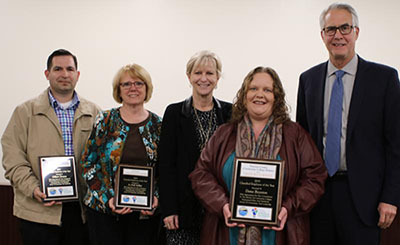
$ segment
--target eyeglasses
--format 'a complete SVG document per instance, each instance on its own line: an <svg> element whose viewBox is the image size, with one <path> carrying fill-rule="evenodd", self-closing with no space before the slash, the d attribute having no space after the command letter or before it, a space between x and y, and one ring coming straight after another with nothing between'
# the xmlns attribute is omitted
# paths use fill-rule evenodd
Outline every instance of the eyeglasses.
<svg viewBox="0 0 400 245"><path fill-rule="evenodd" d="M127 82L120 83L120 86L124 89L128 89L132 87L130 86L133 86L137 88L141 88L146 84L142 81L138 81L132 82L129 81Z"/></svg>
<svg viewBox="0 0 400 245"><path fill-rule="evenodd" d="M343 24L343 25L336 27L338 26L329 26L322 29L326 35L331 36L335 35L337 30L339 30L342 35L346 35L351 33L351 32L355 26L351 26L348 24Z"/></svg>

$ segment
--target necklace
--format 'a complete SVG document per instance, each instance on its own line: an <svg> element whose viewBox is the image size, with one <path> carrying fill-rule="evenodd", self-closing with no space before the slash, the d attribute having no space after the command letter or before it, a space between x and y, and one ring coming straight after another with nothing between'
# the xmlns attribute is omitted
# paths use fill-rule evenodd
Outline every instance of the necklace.
<svg viewBox="0 0 400 245"><path fill-rule="evenodd" d="M209 139L212 126L213 116L214 116L213 109L211 111L209 120L208 125L208 129L206 133L205 130L204 131L202 124L198 115L197 110L198 109L194 108L194 112L195 112L196 119L199 125L201 141L200 150L202 150L207 142L208 142L208 138Z"/></svg>

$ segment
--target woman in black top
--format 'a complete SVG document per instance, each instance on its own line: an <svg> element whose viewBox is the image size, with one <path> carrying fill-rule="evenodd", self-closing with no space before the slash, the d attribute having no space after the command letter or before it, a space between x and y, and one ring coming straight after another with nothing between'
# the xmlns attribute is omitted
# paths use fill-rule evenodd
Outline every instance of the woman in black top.
<svg viewBox="0 0 400 245"><path fill-rule="evenodd" d="M204 146L218 126L228 121L231 114L231 103L220 101L213 97L213 92L216 87L221 74L221 62L215 54L209 51L201 51L192 56L187 65L186 73L192 88L192 96L182 102L169 105L165 111L162 126L159 151L160 199L164 223L167 230L167 244L199 244L201 219L203 213L201 205L194 196L188 176L194 167Z"/></svg>

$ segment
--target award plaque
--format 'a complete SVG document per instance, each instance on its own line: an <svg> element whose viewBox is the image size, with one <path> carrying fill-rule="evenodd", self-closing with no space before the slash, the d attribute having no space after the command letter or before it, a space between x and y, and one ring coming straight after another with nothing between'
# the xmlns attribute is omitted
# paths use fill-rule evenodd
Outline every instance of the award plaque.
<svg viewBox="0 0 400 245"><path fill-rule="evenodd" d="M42 201L71 201L78 200L77 180L76 171L76 165L74 156L43 156L39 157L40 177L40 186L41 190L47 197Z"/></svg>
<svg viewBox="0 0 400 245"><path fill-rule="evenodd" d="M119 208L128 207L133 209L144 210L151 210L152 208L153 201L154 171L153 167L133 165L123 164L119 164L115 179L115 206Z"/></svg>
<svg viewBox="0 0 400 245"><path fill-rule="evenodd" d="M278 215L281 207L282 197L282 185L284 162L276 160L267 160L247 158L236 158L234 164L234 169L232 181L230 201L230 207L232 215L230 221L245 224L264 226L279 226Z"/></svg>

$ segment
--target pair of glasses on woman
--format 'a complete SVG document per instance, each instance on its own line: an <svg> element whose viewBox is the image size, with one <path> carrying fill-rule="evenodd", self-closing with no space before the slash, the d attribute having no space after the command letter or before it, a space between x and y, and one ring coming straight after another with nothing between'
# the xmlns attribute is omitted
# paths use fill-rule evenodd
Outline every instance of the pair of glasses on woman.
<svg viewBox="0 0 400 245"><path fill-rule="evenodd" d="M355 26L353 26L348 24L344 24L340 26L329 26L322 29L326 35L331 36L335 35L338 29L342 35L346 35L351 33L351 32Z"/></svg>
<svg viewBox="0 0 400 245"><path fill-rule="evenodd" d="M127 82L120 83L120 85L122 88L123 89L128 89L132 87L133 85L136 88L141 88L146 84L142 81L138 81L132 82L129 81Z"/></svg>

